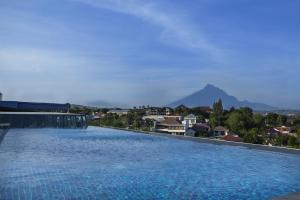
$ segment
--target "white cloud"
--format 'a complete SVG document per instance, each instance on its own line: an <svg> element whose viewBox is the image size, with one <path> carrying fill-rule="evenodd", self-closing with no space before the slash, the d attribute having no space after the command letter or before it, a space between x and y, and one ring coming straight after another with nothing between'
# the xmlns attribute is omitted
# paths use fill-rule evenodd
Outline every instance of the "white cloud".
<svg viewBox="0 0 300 200"><path fill-rule="evenodd" d="M179 13L175 11L174 13L166 12L162 6L154 2L130 0L71 0L74 1L84 3L96 7L111 10L111 11L123 14L131 15L155 25L159 26L163 29L160 36L161 39L168 44L182 48L186 48L195 52L204 53L212 59L217 60L223 60L225 52L222 49L211 42L205 37L204 33L199 30L192 24Z"/></svg>

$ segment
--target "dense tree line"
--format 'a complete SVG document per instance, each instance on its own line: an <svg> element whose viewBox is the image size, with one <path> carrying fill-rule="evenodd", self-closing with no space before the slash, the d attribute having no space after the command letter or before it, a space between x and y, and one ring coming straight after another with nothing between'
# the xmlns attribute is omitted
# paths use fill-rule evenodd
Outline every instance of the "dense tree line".
<svg viewBox="0 0 300 200"><path fill-rule="evenodd" d="M210 116L210 120L209 122L212 127L213 128L220 125L227 127L231 132L238 135L242 138L244 142L250 143L261 144L269 144L283 146L290 146L300 148L300 116L297 116L293 122L288 122L287 116L274 113L269 113L265 116L258 114L254 114L252 109L245 107L237 109L233 108L229 110L223 110L222 101L220 100L213 104L213 110ZM272 135L267 135L268 129L279 126L287 126L292 127L292 132L298 135L288 135L284 134Z"/></svg>

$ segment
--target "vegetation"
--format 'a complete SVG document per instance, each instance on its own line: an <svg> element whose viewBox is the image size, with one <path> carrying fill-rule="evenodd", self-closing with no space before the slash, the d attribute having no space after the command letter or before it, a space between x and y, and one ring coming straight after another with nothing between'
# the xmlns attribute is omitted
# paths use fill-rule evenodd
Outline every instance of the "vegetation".
<svg viewBox="0 0 300 200"><path fill-rule="evenodd" d="M228 111L222 111L222 106L218 105L222 102L219 101L214 104L213 112L210 116L210 125L213 127L217 125L224 125L233 133L238 135L242 138L244 142L249 143L260 144L295 147L296 148L300 148L300 116L296 117L292 124L287 120L287 116L283 115L279 115L275 113L269 113L265 116L258 114L253 113L252 109L246 107L238 109L233 108ZM268 130L277 126L292 126L293 133L294 131L298 135L276 134L278 135L267 134Z"/></svg>
<svg viewBox="0 0 300 200"><path fill-rule="evenodd" d="M213 110L210 116L209 121L210 121L210 125L214 128L214 127L219 126L223 124L223 107L221 99L218 100L218 101L213 104Z"/></svg>
<svg viewBox="0 0 300 200"><path fill-rule="evenodd" d="M197 118L197 123L203 123L209 118L209 124L212 128L212 130L217 126L224 126L229 129L231 134L235 134L242 138L244 142L249 143L292 147L296 148L300 148L300 115L293 118L274 113L268 113L266 116L258 113L254 113L252 109L245 107L237 109L233 108L226 110L223 109L222 101L219 100L213 104L212 112L208 112L199 107L193 108L189 108L182 105L174 109L170 109L171 114L185 116L189 114L194 114ZM94 120L90 122L90 125L114 127L138 130L149 131L154 127L154 121L149 119L143 120L143 116L146 116L146 111L149 107L144 106L139 108L135 108L129 111L127 115L120 115L107 113L108 109L94 109L86 108L74 110L72 111L89 114L96 112L102 113L101 120ZM286 126L291 127L293 134L268 134L270 129L278 126ZM203 131L194 133L196 137L209 137L211 133ZM159 113L163 113L164 108L157 108Z"/></svg>
<svg viewBox="0 0 300 200"><path fill-rule="evenodd" d="M91 121L89 125L99 126L103 126L120 128L124 128L137 130L150 131L153 126L153 121L152 121L148 119L144 120L141 118L145 115L144 111L142 111L135 109L136 110L132 110L126 115L120 115L109 113L100 119Z"/></svg>

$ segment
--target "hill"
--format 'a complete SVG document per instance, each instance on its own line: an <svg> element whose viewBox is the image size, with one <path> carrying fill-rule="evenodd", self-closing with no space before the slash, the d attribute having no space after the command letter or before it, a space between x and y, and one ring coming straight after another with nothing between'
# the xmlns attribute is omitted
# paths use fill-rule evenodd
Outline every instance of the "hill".
<svg viewBox="0 0 300 200"><path fill-rule="evenodd" d="M249 107L253 109L258 111L262 110L266 110L268 111L276 109L276 108L266 104L262 103L252 102L245 100L246 101L241 101L239 100L235 97L228 94L223 90L210 84L208 84L202 89L194 93L176 101L169 104L167 105L170 107L174 107L178 106L182 104L189 107L206 106L212 106L214 102L218 100L219 99L221 99L223 103L223 107L226 109L230 109L232 107L238 108L241 107Z"/></svg>

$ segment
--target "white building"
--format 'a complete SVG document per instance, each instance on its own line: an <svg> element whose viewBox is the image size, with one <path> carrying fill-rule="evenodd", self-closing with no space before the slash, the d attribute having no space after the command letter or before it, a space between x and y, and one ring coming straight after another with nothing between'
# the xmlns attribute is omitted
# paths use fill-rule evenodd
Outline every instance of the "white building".
<svg viewBox="0 0 300 200"><path fill-rule="evenodd" d="M142 119L144 120L148 119L157 121L160 122L158 121L163 121L165 118L165 116L161 115L145 115L147 116L143 116Z"/></svg>
<svg viewBox="0 0 300 200"><path fill-rule="evenodd" d="M192 128L196 123L196 116L192 114L188 114L190 115L185 116L183 121L182 122L183 125L187 128Z"/></svg>
<svg viewBox="0 0 300 200"><path fill-rule="evenodd" d="M155 131L160 132L176 135L184 135L185 133L185 128L183 124L175 118L174 117L172 118L166 117L165 120L155 123Z"/></svg>
<svg viewBox="0 0 300 200"><path fill-rule="evenodd" d="M120 116L123 115L127 115L129 111L128 109L117 109L113 110L110 110L106 113L111 114L116 114Z"/></svg>

